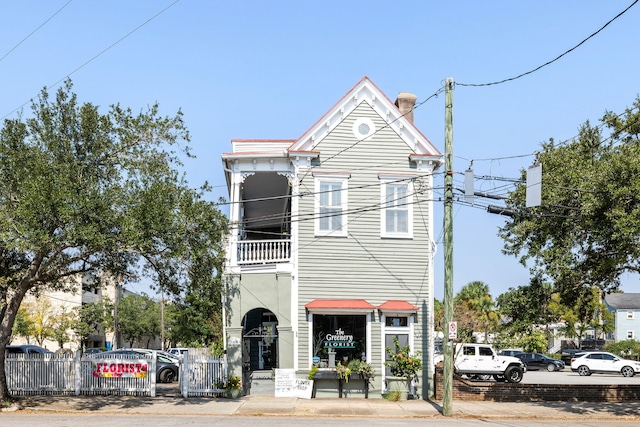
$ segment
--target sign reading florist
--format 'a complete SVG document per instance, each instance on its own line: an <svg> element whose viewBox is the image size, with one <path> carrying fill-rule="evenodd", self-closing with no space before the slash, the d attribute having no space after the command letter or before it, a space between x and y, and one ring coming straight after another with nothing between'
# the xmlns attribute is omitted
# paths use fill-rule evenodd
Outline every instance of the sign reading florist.
<svg viewBox="0 0 640 427"><path fill-rule="evenodd" d="M343 330L340 328L335 331L335 334L327 334L325 338L324 345L325 348L355 348L355 343L352 335L346 335Z"/></svg>
<svg viewBox="0 0 640 427"><path fill-rule="evenodd" d="M118 378L144 378L147 376L148 368L148 363L144 360L136 360L138 359L124 361L120 359L116 360L99 360L93 363L93 377Z"/></svg>

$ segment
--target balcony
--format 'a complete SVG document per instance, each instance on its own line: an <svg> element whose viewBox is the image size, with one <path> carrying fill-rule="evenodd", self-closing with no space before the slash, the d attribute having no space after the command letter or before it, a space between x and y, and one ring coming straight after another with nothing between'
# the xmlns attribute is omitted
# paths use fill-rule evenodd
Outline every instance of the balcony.
<svg viewBox="0 0 640 427"><path fill-rule="evenodd" d="M291 253L291 239L280 239L278 240L243 240L238 242L237 261L238 265L261 264L282 263L290 261Z"/></svg>

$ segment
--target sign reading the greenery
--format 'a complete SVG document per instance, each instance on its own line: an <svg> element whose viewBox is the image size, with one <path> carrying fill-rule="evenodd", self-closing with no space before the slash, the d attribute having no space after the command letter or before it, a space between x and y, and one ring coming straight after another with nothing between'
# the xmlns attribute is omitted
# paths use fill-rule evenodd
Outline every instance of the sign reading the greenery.
<svg viewBox="0 0 640 427"><path fill-rule="evenodd" d="M354 340L353 335L349 335L345 334L341 327L335 331L335 334L327 334L325 338L324 344L324 348L355 348L355 344Z"/></svg>
<svg viewBox="0 0 640 427"><path fill-rule="evenodd" d="M103 360L105 361L100 361L93 364L93 371L92 373L93 377L122 378L144 378L147 376L148 368L148 363L144 360L129 360L125 363L121 361L117 361Z"/></svg>

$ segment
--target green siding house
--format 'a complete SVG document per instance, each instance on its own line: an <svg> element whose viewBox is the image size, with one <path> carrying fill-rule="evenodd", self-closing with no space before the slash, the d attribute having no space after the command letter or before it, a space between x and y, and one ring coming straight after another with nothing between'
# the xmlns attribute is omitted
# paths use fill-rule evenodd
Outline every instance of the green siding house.
<svg viewBox="0 0 640 427"><path fill-rule="evenodd" d="M433 228L433 177L441 162L441 153L413 124L414 95L402 91L393 102L369 78L364 77L320 118L310 118L311 127L297 139L269 140L232 140L230 151L222 154L230 201L230 229L224 278L226 287L224 304L225 342L230 368L247 380L251 372L283 368L294 369L299 377L304 378L314 363L322 368L353 359L367 360L377 371L368 397L380 397L385 390L385 347L393 345L394 337L422 354L424 369L415 385L418 396L428 397L433 387L433 262L435 239Z"/></svg>

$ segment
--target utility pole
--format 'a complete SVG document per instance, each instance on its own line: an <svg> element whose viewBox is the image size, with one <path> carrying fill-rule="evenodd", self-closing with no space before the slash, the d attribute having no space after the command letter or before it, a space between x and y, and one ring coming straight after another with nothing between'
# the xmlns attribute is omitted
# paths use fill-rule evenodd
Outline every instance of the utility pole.
<svg viewBox="0 0 640 427"><path fill-rule="evenodd" d="M449 337L449 326L453 319L453 91L454 83L452 78L447 78L445 82L445 152L444 205L444 329L444 345L443 396L443 415L452 416L452 392L453 370L453 343Z"/></svg>
<svg viewBox="0 0 640 427"><path fill-rule="evenodd" d="M122 280L122 275L117 278L115 286L114 305L114 342L112 346L111 350L119 349L119 325L118 312L118 308L120 297L120 291Z"/></svg>
<svg viewBox="0 0 640 427"><path fill-rule="evenodd" d="M161 292L160 310L161 318L161 350L165 350L165 326L164 307L165 304L164 299L164 292L162 289Z"/></svg>

